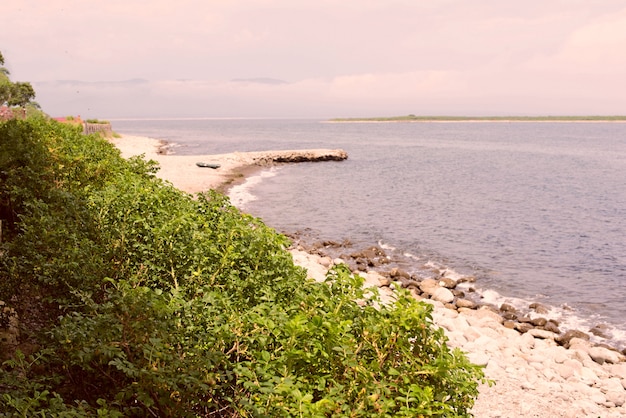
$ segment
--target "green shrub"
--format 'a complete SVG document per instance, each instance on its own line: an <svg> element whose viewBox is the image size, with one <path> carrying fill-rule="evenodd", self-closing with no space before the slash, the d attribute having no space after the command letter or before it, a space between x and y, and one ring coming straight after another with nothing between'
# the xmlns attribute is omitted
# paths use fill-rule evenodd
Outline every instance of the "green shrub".
<svg viewBox="0 0 626 418"><path fill-rule="evenodd" d="M128 162L121 158L118 151L105 140L97 136L84 136L78 128L41 119L24 121L14 120L0 124L0 217L3 221L6 255L0 259L6 278L0 285L0 296L7 300L18 297L28 289L32 292L39 292L58 302L67 303L71 301L71 290L77 288L92 288L99 285L101 278L111 274L111 266L106 257L108 244L102 240L97 227L94 210L85 203L91 195L106 186L117 181L120 176L133 175L135 181L154 181L155 164L137 159Z"/></svg>
<svg viewBox="0 0 626 418"><path fill-rule="evenodd" d="M237 211L225 197L214 192L191 196L154 177L155 164L141 159L123 160L116 149L98 136L84 136L74 128L39 120L0 124L0 216L11 225L0 256L0 299L15 301L24 329L23 337L45 349L31 349L29 356L18 353L2 366L0 416L334 416L338 417L401 416L468 416L483 372L458 351L448 349L443 331L432 326L431 306L417 302L399 289L396 302L382 307L376 293L363 290L363 280L341 266L332 271L324 284L310 281L285 249L289 242L257 219Z"/></svg>

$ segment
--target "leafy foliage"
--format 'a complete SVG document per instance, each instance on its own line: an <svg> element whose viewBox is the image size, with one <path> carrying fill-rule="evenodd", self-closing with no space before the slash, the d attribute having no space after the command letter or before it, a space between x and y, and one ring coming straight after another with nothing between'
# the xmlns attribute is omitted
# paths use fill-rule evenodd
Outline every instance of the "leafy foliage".
<svg viewBox="0 0 626 418"><path fill-rule="evenodd" d="M23 107L32 101L35 97L35 92L31 84L27 82L16 82L12 84L12 85L7 98L7 102L9 106L14 106Z"/></svg>
<svg viewBox="0 0 626 418"><path fill-rule="evenodd" d="M376 293L362 289L363 280L341 266L330 272L324 284L307 280L304 270L294 265L287 250L288 240L264 225L260 220L238 212L225 197L214 192L191 196L154 177L156 164L139 159L124 160L107 141L98 136L84 136L74 127L40 119L0 123L0 217L7 228L0 258L0 299L14 301L24 327L22 339L37 347L24 354L19 350L2 366L0 416L299 416L303 417L436 416L468 416L483 372L458 351L448 349L443 331L432 326L430 306L417 302L399 290L396 302L383 307Z"/></svg>
<svg viewBox="0 0 626 418"><path fill-rule="evenodd" d="M4 66L4 58L0 51L0 106L5 103L9 106L25 107L30 104L34 104L38 107L33 100L36 94L32 86L29 82L11 82L9 78L9 71Z"/></svg>

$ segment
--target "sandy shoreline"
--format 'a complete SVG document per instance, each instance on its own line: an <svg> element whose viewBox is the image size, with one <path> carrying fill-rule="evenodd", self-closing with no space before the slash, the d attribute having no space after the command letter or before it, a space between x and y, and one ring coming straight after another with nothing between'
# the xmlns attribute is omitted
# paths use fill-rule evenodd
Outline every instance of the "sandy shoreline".
<svg viewBox="0 0 626 418"><path fill-rule="evenodd" d="M279 150L256 152L236 152L223 154L205 155L170 155L166 152L167 144L163 141L151 138L136 136L123 135L110 141L120 150L123 157L128 158L143 154L146 159L154 160L159 163L160 169L156 176L172 183L175 187L186 192L194 194L212 189L222 191L242 180L248 175L264 167L279 163L288 163L310 161L335 161L347 159L347 154L344 150L332 149ZM215 164L217 168L200 167L197 163Z"/></svg>
<svg viewBox="0 0 626 418"><path fill-rule="evenodd" d="M571 339L568 350L555 341L557 335L541 329L521 333L506 326L503 316L486 307L475 309L459 307L452 309L444 297L435 296L435 293L446 295L444 283L458 278L442 277L434 281L435 290L424 300L435 307L433 317L435 323L445 329L451 346L461 348L474 363L484 365L486 377L497 382L495 386L481 386L480 394L473 411L476 417L582 417L586 416L615 417L626 416L626 363L622 354L605 347L597 347L579 338ZM141 154L158 162L161 168L157 175L183 191L195 193L212 189L224 190L250 173L270 163L268 153L238 153L196 156L165 155L159 152L162 142L155 139L133 136L124 136L112 140L125 158ZM334 261L328 258L293 250L294 261L308 270L311 277L321 279ZM373 272L364 274L368 286L377 286L386 298L393 298L392 291L384 283L390 280ZM200 161L220 164L220 169L200 168L195 165Z"/></svg>
<svg viewBox="0 0 626 418"><path fill-rule="evenodd" d="M114 138L110 140L120 150L123 157L127 158L143 154L146 159L154 160L159 163L160 169L156 176L170 182L179 189L192 194L214 189L223 191L260 168L236 153L200 156L169 155L163 152L163 148L166 144L160 140L146 137L123 135L119 138ZM198 167L196 162L206 162L220 164L220 169L214 169Z"/></svg>

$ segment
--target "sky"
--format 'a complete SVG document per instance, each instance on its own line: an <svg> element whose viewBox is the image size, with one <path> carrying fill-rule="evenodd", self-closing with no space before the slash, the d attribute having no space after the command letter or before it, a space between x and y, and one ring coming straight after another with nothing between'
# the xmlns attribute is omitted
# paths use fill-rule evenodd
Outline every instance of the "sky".
<svg viewBox="0 0 626 418"><path fill-rule="evenodd" d="M37 92L36 101L52 116L78 115L94 118L160 118L164 117L249 118L314 118L422 115L506 116L511 115L626 115L626 1L614 0L180 0L10 0L0 5L0 47L13 81L30 81Z"/></svg>

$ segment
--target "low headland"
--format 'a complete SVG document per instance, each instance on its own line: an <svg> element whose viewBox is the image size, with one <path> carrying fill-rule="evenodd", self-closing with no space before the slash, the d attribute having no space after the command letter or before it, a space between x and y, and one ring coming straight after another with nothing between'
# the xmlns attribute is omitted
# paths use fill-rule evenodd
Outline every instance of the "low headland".
<svg viewBox="0 0 626 418"><path fill-rule="evenodd" d="M414 297L434 306L433 317L435 323L445 330L450 345L466 352L473 363L484 366L486 377L495 381L496 385L483 384L472 412L477 417L570 417L591 416L614 417L626 416L626 357L619 349L592 341L594 336L577 330L561 330L558 322L547 318L547 307L534 303L523 312L509 305L494 306L477 302L470 295L474 278L460 276L449 270L433 268L431 278L417 278L398 268L386 268L390 261L383 248L351 249L349 243L322 242L314 245L299 245L296 237L292 237L295 244L291 251L294 261L308 271L309 277L322 281L329 268L338 263L345 263L365 278L365 286L377 286L385 302L394 298L394 285L410 290ZM285 160L285 151L276 151L198 156L166 155L163 142L149 138L123 135L112 140L125 157L142 154L160 164L158 175L180 189L192 193L213 189L225 191L235 183L244 181L247 175L276 163L307 161L333 159L344 159L348 156L338 150L307 150L286 152L293 157ZM221 165L216 169L200 168L196 164L199 160Z"/></svg>
<svg viewBox="0 0 626 418"><path fill-rule="evenodd" d="M599 115L579 116L420 116L411 114L403 116L379 117L343 118L333 118L327 122L353 122L357 123L396 122L626 122L626 116L616 115L603 116Z"/></svg>

